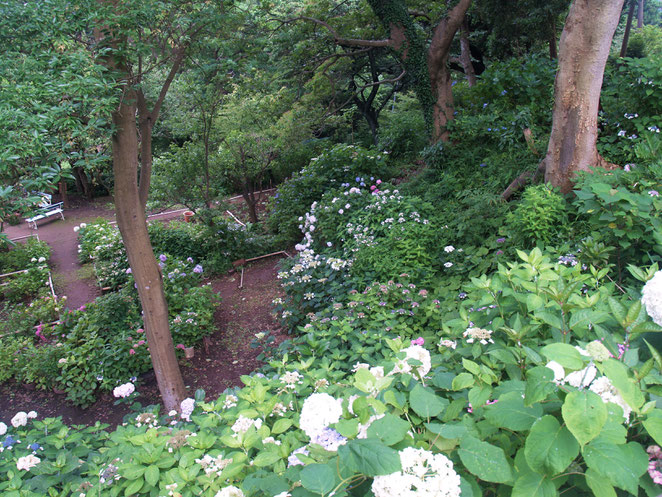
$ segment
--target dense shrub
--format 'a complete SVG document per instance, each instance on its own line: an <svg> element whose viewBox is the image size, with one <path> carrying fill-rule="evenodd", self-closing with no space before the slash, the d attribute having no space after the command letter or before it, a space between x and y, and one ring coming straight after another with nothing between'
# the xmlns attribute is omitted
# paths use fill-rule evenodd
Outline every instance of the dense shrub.
<svg viewBox="0 0 662 497"><path fill-rule="evenodd" d="M531 247L538 243L545 245L561 240L562 236L568 229L568 220L565 199L548 184L526 187L521 199L514 211L508 215L506 229L521 247Z"/></svg>
<svg viewBox="0 0 662 497"><path fill-rule="evenodd" d="M303 216L313 202L320 199L327 190L338 188L343 184L354 184L356 178L364 178L357 183L373 181L377 178L385 179L388 175L386 157L383 153L345 144L336 146L310 161L308 165L290 179L282 184L270 202L270 215L266 223L271 231L278 234L282 240L289 243L298 241L300 234L298 217Z"/></svg>

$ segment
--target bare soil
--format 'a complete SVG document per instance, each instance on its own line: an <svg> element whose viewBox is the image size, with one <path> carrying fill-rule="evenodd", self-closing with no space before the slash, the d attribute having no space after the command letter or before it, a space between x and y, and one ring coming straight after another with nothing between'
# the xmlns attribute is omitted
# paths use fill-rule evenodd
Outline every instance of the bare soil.
<svg viewBox="0 0 662 497"><path fill-rule="evenodd" d="M242 289L238 288L241 280L240 271L208 280L215 291L221 293L222 301L215 315L217 330L195 354L193 360L180 362L184 382L191 397L197 389L204 389L209 398L214 398L228 388L241 385L240 377L255 370L260 365L256 358L262 349L251 346L256 333L270 332L280 340L284 339L279 326L271 314L271 301L279 295L281 290L276 277L279 256L272 256L255 262L245 268ZM74 309L95 299L100 293L93 276L81 278L80 267L77 257L77 242L73 226L102 217L113 220L112 204L103 200L92 203L82 203L64 212L66 220L41 221L38 230L39 238L47 242L52 250L51 264L58 296L67 295L66 306ZM115 400L110 393L100 395L97 402L85 410L66 401L65 395L47 391L29 390L24 385L8 382L0 386L0 420L7 422L18 411L36 410L40 418L59 416L68 424L93 424L97 421L114 425L120 423L131 410L124 404L114 406ZM161 403L153 371L139 378L137 390L140 394L137 400L144 406ZM25 223L5 230L11 239L31 232ZM167 220L184 217L179 213L159 217Z"/></svg>

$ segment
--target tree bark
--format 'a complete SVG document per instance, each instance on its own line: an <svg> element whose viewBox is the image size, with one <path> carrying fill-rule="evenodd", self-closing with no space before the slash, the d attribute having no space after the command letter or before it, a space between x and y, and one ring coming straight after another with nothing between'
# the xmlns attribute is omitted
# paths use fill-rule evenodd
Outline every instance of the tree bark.
<svg viewBox="0 0 662 497"><path fill-rule="evenodd" d="M59 192L63 206L64 210L69 208L69 200L67 192L67 187L66 180L62 179L61 179L58 184Z"/></svg>
<svg viewBox="0 0 662 497"><path fill-rule="evenodd" d="M644 13L644 0L638 0L638 10L637 25L637 29L639 29L643 27Z"/></svg>
<svg viewBox="0 0 662 497"><path fill-rule="evenodd" d="M431 87L434 97L434 118L433 141L449 141L449 135L445 125L453 119L454 111L451 76L448 61L451 44L456 33L463 21L467 10L471 4L471 0L460 0L437 25L434 30L427 55L427 62Z"/></svg>
<svg viewBox="0 0 662 497"><path fill-rule="evenodd" d="M553 15L550 20L550 26L549 49L549 55L551 60L555 60L558 58L557 45L556 23Z"/></svg>
<svg viewBox="0 0 662 497"><path fill-rule="evenodd" d="M467 20L465 16L460 29L460 46L461 48L460 61L463 67L466 78L470 87L474 86L476 83L476 74L471 60L471 56L469 38L469 28Z"/></svg>
<svg viewBox="0 0 662 497"><path fill-rule="evenodd" d="M619 56L622 58L626 56L627 52L627 47L631 30L632 23L635 7L635 0L631 0L630 3L627 19L625 30Z"/></svg>
<svg viewBox="0 0 662 497"><path fill-rule="evenodd" d="M605 166L606 162L598 153L596 145L597 139L597 119L600 94L606 62L614 32L619 21L624 0L607 1L601 0L575 0L569 11L561 38L559 50L559 66L555 81L555 97L552 130L546 156L544 160L545 180L565 193L572 190L572 177L578 171L589 171L591 166Z"/></svg>
<svg viewBox="0 0 662 497"><path fill-rule="evenodd" d="M138 144L136 120L136 93L128 84L124 86L125 92L120 105L113 113L112 118L116 131L112 138L113 166L115 182L115 202L117 222L126 249L129 262L137 287L143 311L144 325L155 375L166 411L175 410L179 411L181 402L187 395L176 357L172 337L169 329L168 310L163 287L162 276L149 239L144 208L140 200L137 182L138 156Z"/></svg>

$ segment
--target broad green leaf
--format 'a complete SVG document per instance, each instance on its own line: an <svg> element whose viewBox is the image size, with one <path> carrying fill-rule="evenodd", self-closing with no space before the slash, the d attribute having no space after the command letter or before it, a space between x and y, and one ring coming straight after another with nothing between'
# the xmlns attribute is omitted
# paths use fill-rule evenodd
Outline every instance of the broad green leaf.
<svg viewBox="0 0 662 497"><path fill-rule="evenodd" d="M526 374L527 378L525 392L524 405L529 406L537 402L545 400L551 393L555 392L558 387L553 381L554 377L554 374L552 370L544 366L538 366L531 369L527 370Z"/></svg>
<svg viewBox="0 0 662 497"><path fill-rule="evenodd" d="M542 406L539 403L527 408L524 404L524 400L519 392L510 392L500 396L498 402L492 404L486 408L485 418L495 426L515 431L519 431L528 430L533 424L537 420L542 416L543 412Z"/></svg>
<svg viewBox="0 0 662 497"><path fill-rule="evenodd" d="M558 496L557 490L553 483L542 475L535 473L528 473L519 477L515 482L511 496L514 497L554 497Z"/></svg>
<svg viewBox="0 0 662 497"><path fill-rule="evenodd" d="M410 394L409 400L411 408L420 416L427 418L435 417L440 414L449 403L448 400L441 398L427 388L417 383L416 385Z"/></svg>
<svg viewBox="0 0 662 497"><path fill-rule="evenodd" d="M326 494L331 492L335 486L335 476L333 471L327 464L312 464L305 466L301 471L300 476L302 486L308 490L317 494Z"/></svg>
<svg viewBox="0 0 662 497"><path fill-rule="evenodd" d="M579 444L567 428L561 426L555 417L547 414L534 424L525 442L524 451L527 463L532 470L552 476L560 473L566 469L579 453Z"/></svg>
<svg viewBox="0 0 662 497"><path fill-rule="evenodd" d="M587 484L593 493L595 497L617 497L616 491L606 478L592 468L588 468L585 474Z"/></svg>
<svg viewBox="0 0 662 497"><path fill-rule="evenodd" d="M253 464L258 467L263 467L271 465L281 459L281 458L277 453L269 451L262 451L254 458Z"/></svg>
<svg viewBox="0 0 662 497"><path fill-rule="evenodd" d="M658 445L662 445L662 412L660 409L656 409L651 412L643 422L643 426L651 437L656 441Z"/></svg>
<svg viewBox="0 0 662 497"><path fill-rule="evenodd" d="M345 459L346 464L357 472L369 476L374 476L390 474L401 470L401 464L398 452L376 439L355 439L348 442L338 448L338 457Z"/></svg>
<svg viewBox="0 0 662 497"><path fill-rule="evenodd" d="M145 471L145 467L140 465L127 465L120 470L120 475L128 480L134 480L142 476Z"/></svg>
<svg viewBox="0 0 662 497"><path fill-rule="evenodd" d="M628 373L628 367L621 362L614 359L608 359L597 366L601 369L621 395L624 401L634 410L638 410L644 403L645 399L640 389L633 379L629 378Z"/></svg>
<svg viewBox="0 0 662 497"><path fill-rule="evenodd" d="M452 384L452 389L457 391L473 386L474 382L474 377L469 373L464 372L459 374L453 379Z"/></svg>
<svg viewBox="0 0 662 497"><path fill-rule="evenodd" d="M137 494L144 484L144 480L141 476L140 478L134 480L125 488L124 495L128 497L128 496L132 495Z"/></svg>
<svg viewBox="0 0 662 497"><path fill-rule="evenodd" d="M583 449L584 460L588 466L600 474L615 486L624 490L633 495L637 495L638 479L646 472L648 465L648 456L639 443L631 443L624 445L619 445L598 441L594 441Z"/></svg>
<svg viewBox="0 0 662 497"><path fill-rule="evenodd" d="M541 349L542 354L546 356L551 361L555 361L564 367L573 370L581 370L584 366L584 361L580 353L572 346L568 344L558 343L554 343L546 346Z"/></svg>
<svg viewBox="0 0 662 497"><path fill-rule="evenodd" d="M582 446L596 437L600 432L607 419L608 413L606 406L600 397L595 393L588 391L572 391L566 397L562 409L562 416L568 428Z"/></svg>
<svg viewBox="0 0 662 497"><path fill-rule="evenodd" d="M354 438L358 434L359 418L354 418L349 420L342 419L337 422L335 426L337 431L342 435L347 438Z"/></svg>
<svg viewBox="0 0 662 497"><path fill-rule="evenodd" d="M498 483L504 483L512 481L512 470L502 449L486 442L481 441L471 436L466 436L461 441L458 453L467 470L479 478L486 481Z"/></svg>
<svg viewBox="0 0 662 497"><path fill-rule="evenodd" d="M368 437L375 437L383 441L386 445L391 446L401 441L406 436L407 432L411 429L411 425L406 421L392 414L388 413L383 417L372 422L367 431Z"/></svg>
<svg viewBox="0 0 662 497"><path fill-rule="evenodd" d="M274 434L279 434L284 432L292 426L292 420L288 418L283 418L279 419L275 422L271 431Z"/></svg>
<svg viewBox="0 0 662 497"><path fill-rule="evenodd" d="M160 473L159 468L154 465L150 465L145 471L144 476L145 479L149 485L154 486L158 484Z"/></svg>

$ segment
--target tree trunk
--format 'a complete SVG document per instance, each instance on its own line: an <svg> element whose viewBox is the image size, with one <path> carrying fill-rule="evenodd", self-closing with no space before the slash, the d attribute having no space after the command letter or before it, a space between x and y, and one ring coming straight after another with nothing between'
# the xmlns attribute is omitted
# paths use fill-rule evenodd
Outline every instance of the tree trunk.
<svg viewBox="0 0 662 497"><path fill-rule="evenodd" d="M92 189L88 179L87 175L82 167L74 167L74 173L77 181L77 185L79 182L82 189L82 193L88 201L92 201Z"/></svg>
<svg viewBox="0 0 662 497"><path fill-rule="evenodd" d="M153 160L152 153L152 133L153 125L150 113L145 114L140 110L140 168L139 193L140 203L144 212L148 198L151 179L152 164Z"/></svg>
<svg viewBox="0 0 662 497"><path fill-rule="evenodd" d="M428 74L434 98L434 116L433 141L449 141L449 136L446 125L454 116L454 108L450 70L448 65L451 43L465 16L466 12L471 4L471 0L460 0L456 6L448 12L447 16L441 20L434 30L427 55Z"/></svg>
<svg viewBox="0 0 662 497"><path fill-rule="evenodd" d="M558 56L557 47L557 43L556 24L555 19L552 15L550 22L550 26L549 49L549 55L551 60L556 60Z"/></svg>
<svg viewBox="0 0 662 497"><path fill-rule="evenodd" d="M63 202L63 208L68 209L69 207L69 201L67 191L67 187L66 180L62 179L61 179L58 184L60 197L61 197L61 201Z"/></svg>
<svg viewBox="0 0 662 497"><path fill-rule="evenodd" d="M591 166L604 166L606 161L597 153L597 118L600 94L605 66L614 32L619 21L624 0L607 1L601 0L575 0L569 11L560 41L559 66L555 81L555 97L552 130L545 160L545 180L565 193L572 191L572 177L578 171L588 171Z"/></svg>
<svg viewBox="0 0 662 497"><path fill-rule="evenodd" d="M470 87L474 86L476 83L476 77L474 68L471 59L469 36L469 28L466 15L461 25L460 36L460 46L461 48L460 61L463 67L464 72Z"/></svg>
<svg viewBox="0 0 662 497"><path fill-rule="evenodd" d="M638 10L637 25L637 29L641 29L643 27L644 13L644 0L638 0Z"/></svg>
<svg viewBox="0 0 662 497"><path fill-rule="evenodd" d="M138 150L137 128L135 118L136 113L135 92L127 84L121 103L113 113L112 117L116 131L112 139L113 167L115 182L115 202L117 222L127 253L128 258L137 287L143 311L144 325L155 375L166 411L180 410L180 404L187 394L176 358L174 346L169 327L167 303L164 295L162 276L149 239L144 208L141 203L137 184Z"/></svg>
<svg viewBox="0 0 662 497"><path fill-rule="evenodd" d="M627 52L627 47L631 30L632 23L635 7L635 0L631 0L630 3L623 39L619 56L622 58L626 56Z"/></svg>

